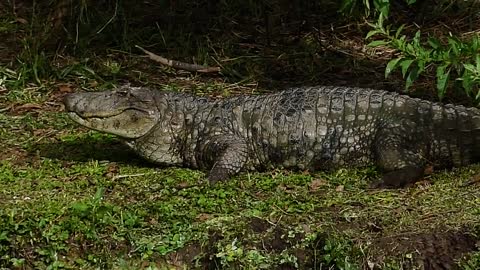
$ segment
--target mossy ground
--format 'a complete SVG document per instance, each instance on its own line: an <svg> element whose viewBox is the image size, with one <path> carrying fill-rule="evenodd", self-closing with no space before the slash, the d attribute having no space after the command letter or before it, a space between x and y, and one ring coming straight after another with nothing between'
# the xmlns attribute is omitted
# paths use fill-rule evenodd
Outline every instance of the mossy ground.
<svg viewBox="0 0 480 270"><path fill-rule="evenodd" d="M373 267L384 269L409 269L416 265L453 265L460 260L464 269L476 269L479 265L478 240L480 217L480 185L474 181L480 165L473 165L465 168L436 172L413 187L395 190L368 190L368 183L379 176L373 168L355 169L310 173L277 170L259 173L246 173L223 183L208 185L203 172L182 168L159 168L140 159L113 137L78 127L62 112L61 99L65 89L54 86L47 88L31 88L27 97L11 96L2 100L2 105L11 109L0 114L0 225L0 267L27 269L51 268L90 269L98 268L131 269L145 268L154 269L212 268L285 269L357 269ZM223 89L221 84L216 84L215 89ZM211 88L211 82L203 84Z"/></svg>

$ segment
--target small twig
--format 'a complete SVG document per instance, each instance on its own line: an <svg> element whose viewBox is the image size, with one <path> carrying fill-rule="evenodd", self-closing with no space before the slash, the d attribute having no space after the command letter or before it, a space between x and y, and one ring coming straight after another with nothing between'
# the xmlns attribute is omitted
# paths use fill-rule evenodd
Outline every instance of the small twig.
<svg viewBox="0 0 480 270"><path fill-rule="evenodd" d="M256 215L253 215L253 217L260 219L265 221L271 225L276 227L277 225L276 223L269 221L271 220L265 219Z"/></svg>
<svg viewBox="0 0 480 270"><path fill-rule="evenodd" d="M35 144L39 143L41 141L47 137L51 137L49 136L51 135L57 132L58 131L52 130L48 132L36 140L35 139ZM30 137L33 138L35 137Z"/></svg>
<svg viewBox="0 0 480 270"><path fill-rule="evenodd" d="M117 0L115 7L114 13L112 17L105 23L103 27L97 31L97 34L99 34L114 20L117 15L118 7L118 2Z"/></svg>
<svg viewBox="0 0 480 270"><path fill-rule="evenodd" d="M279 207L275 204L272 205L279 210L284 214L288 216L291 214L288 213L284 210ZM280 219L279 220L280 222Z"/></svg>
<svg viewBox="0 0 480 270"><path fill-rule="evenodd" d="M208 67L200 65L186 63L174 60L171 60L155 54L137 45L134 46L141 50L150 58L150 59L164 65L177 69L184 70L192 72L207 73L217 73L220 71L220 67Z"/></svg>
<svg viewBox="0 0 480 270"><path fill-rule="evenodd" d="M119 175L112 177L112 179L113 181L124 178L131 177L137 177L146 175L151 174L155 174L159 172L151 172L149 173L143 173L133 174Z"/></svg>

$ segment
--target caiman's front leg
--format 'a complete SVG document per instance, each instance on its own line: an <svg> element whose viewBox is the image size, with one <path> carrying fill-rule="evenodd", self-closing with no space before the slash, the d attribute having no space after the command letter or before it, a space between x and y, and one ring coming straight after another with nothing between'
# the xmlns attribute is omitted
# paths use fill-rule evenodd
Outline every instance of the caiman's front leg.
<svg viewBox="0 0 480 270"><path fill-rule="evenodd" d="M243 139L233 135L218 135L209 140L205 141L202 156L202 160L207 162L211 167L208 177L209 183L214 183L218 181L227 179L236 174L243 168L248 158L248 151L246 143Z"/></svg>

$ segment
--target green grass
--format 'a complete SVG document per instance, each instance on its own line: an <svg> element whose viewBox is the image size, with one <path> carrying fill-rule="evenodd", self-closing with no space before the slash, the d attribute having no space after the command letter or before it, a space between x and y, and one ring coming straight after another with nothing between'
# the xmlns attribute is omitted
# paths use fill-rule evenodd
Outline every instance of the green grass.
<svg viewBox="0 0 480 270"><path fill-rule="evenodd" d="M182 168L158 168L141 160L110 136L78 128L63 113L41 111L16 114L0 114L0 139L2 143L0 171L0 267L32 269L93 269L97 268L134 269L142 268L165 269L200 266L228 269L271 269L279 266L321 269L359 269L371 262L384 269L401 269L413 261L414 249L400 249L399 253L388 251L389 244L381 241L385 239L421 234L440 234L447 231L476 234L480 223L480 185L464 186L480 167L476 165L451 171L437 172L429 179L432 183L399 190L368 190L368 183L379 175L371 168L355 170L344 169L329 173L322 172L307 174L277 170L261 173L247 173L213 186L208 184L203 172ZM476 269L479 265L478 253L466 258L461 264L463 269Z"/></svg>

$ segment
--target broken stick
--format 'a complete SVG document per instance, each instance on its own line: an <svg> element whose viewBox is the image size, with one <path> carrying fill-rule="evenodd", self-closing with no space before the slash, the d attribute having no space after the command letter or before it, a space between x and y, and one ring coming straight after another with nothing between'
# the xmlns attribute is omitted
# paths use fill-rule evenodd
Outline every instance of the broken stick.
<svg viewBox="0 0 480 270"><path fill-rule="evenodd" d="M220 67L208 67L200 65L186 63L174 60L171 60L155 54L137 45L134 46L141 50L150 58L150 59L164 65L177 69L186 70L186 71L204 73L216 73L220 71Z"/></svg>

